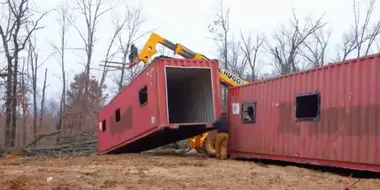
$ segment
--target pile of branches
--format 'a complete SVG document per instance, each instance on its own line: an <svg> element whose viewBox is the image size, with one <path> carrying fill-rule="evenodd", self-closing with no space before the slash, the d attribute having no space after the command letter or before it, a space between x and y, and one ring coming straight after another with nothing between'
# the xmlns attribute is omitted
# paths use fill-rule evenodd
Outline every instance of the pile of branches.
<svg viewBox="0 0 380 190"><path fill-rule="evenodd" d="M24 155L29 156L34 156L51 157L72 156L83 156L92 155L96 154L97 150L97 142L95 141L87 141L89 142L75 143L70 143L51 147L41 148L25 149L24 151Z"/></svg>
<svg viewBox="0 0 380 190"><path fill-rule="evenodd" d="M65 136L59 135L59 130L51 133L45 134L40 134L35 140L31 142L23 148L17 150L18 154L25 156L50 157L75 156L82 156L93 155L97 153L97 134L89 132L83 132L75 135ZM181 141L160 147L153 150L147 152L166 151L175 151L184 150L188 148L188 143L187 139ZM50 137L54 135L56 139L56 143L54 146L44 147L40 147L36 146L37 142L46 137ZM0 157L4 153L10 151L4 151L0 146Z"/></svg>
<svg viewBox="0 0 380 190"><path fill-rule="evenodd" d="M97 141L97 134L93 132L83 132L76 135L66 136L58 136L57 139L57 144L59 145L70 144L74 144L72 143L78 144L85 143L91 141Z"/></svg>
<svg viewBox="0 0 380 190"><path fill-rule="evenodd" d="M56 142L57 142L55 146L45 147L30 147L38 141L30 143L30 146L26 146L23 151L23 155L30 156L56 157L67 156L80 156L91 155L96 154L97 150L97 137L96 133L84 132L78 134L69 136L56 136ZM50 134L47 135L51 136Z"/></svg>

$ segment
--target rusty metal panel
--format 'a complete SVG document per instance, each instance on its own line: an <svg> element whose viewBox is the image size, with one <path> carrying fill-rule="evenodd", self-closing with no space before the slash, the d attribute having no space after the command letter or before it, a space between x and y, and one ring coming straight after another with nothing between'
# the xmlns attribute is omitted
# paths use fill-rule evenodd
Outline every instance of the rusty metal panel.
<svg viewBox="0 0 380 190"><path fill-rule="evenodd" d="M285 76L258 82L239 87L229 89L229 113L231 120L231 140L229 146L231 155L243 155L249 157L260 157L300 162L311 162L315 164L328 165L357 169L380 170L380 128L380 79L376 76L380 71L380 53L363 58L351 60ZM318 92L320 99L320 107L319 118L314 121L296 121L296 99L297 95ZM256 101L256 123L242 124L241 119L241 107L244 102ZM235 107L235 114L232 112ZM240 109L237 115L237 108ZM374 169L375 165L379 168Z"/></svg>

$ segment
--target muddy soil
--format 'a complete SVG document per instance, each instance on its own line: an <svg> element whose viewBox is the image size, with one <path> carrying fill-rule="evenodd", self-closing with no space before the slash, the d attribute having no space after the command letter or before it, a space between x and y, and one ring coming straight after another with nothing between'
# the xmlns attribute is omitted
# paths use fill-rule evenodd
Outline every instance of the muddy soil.
<svg viewBox="0 0 380 190"><path fill-rule="evenodd" d="M292 190L296 189L303 190L341 190L348 178L340 175L292 166L283 166L258 164L252 161L245 161L229 160L221 161L200 156L184 156L165 154L147 153L143 154L119 155L54 158L10 157L0 158L0 189L7 189L11 190L18 189L38 190L49 189L61 190L70 189L126 189L131 190L135 189L148 190L211 189L252 190ZM366 189L380 189L380 179L367 178L359 181L351 190ZM353 178L350 182L357 180Z"/></svg>

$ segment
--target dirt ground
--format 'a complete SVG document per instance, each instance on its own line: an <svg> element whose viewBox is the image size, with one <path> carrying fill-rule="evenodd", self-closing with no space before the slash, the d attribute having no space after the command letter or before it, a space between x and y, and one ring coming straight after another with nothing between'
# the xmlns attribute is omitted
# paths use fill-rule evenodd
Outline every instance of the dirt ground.
<svg viewBox="0 0 380 190"><path fill-rule="evenodd" d="M126 189L131 190L136 189L153 190L206 189L256 190L291 190L295 189L320 190L341 190L348 178L340 175L292 166L265 165L249 161L226 160L222 161L199 156L183 156L168 154L147 154L117 155L59 158L4 157L0 159L0 189L29 189L33 190L54 189L58 190L69 189ZM351 189L380 189L380 179L362 179ZM352 178L350 184L358 179Z"/></svg>

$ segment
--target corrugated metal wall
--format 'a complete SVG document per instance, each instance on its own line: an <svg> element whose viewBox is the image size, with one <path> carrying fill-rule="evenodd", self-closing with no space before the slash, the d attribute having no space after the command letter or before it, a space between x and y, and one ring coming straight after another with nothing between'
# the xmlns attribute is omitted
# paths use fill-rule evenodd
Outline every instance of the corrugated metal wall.
<svg viewBox="0 0 380 190"><path fill-rule="evenodd" d="M241 124L240 115L230 115L232 123L230 149L231 153L236 152L255 153L273 155L278 155L341 161L361 163L380 164L380 77L376 75L380 74L380 54L363 59L353 60L338 64L334 64L313 70L256 83L247 86L230 89L230 103L241 103L251 101L257 101L256 116L256 124ZM295 114L297 94L309 93L319 91L321 96L320 121L296 121Z"/></svg>
<svg viewBox="0 0 380 190"><path fill-rule="evenodd" d="M189 86L187 93L188 100L189 106L188 104L189 109L188 116L190 122L213 122L215 118L214 117L214 103L212 95L212 86L211 73L209 69L198 70L198 73L190 79L188 80Z"/></svg>
<svg viewBox="0 0 380 190"><path fill-rule="evenodd" d="M161 121L160 118L161 114L158 110L158 99L157 94L158 82L157 78L158 70L157 64L152 63L145 68L133 81L121 90L119 94L110 101L110 103L103 107L98 113L98 123L101 123L104 119L106 122L106 130L103 131L98 128L98 148L99 152L104 152L119 146L138 135L143 133L155 126L159 125ZM147 87L148 97L147 105L140 105L139 98L139 91L145 87ZM116 122L115 118L116 110L120 108L120 121Z"/></svg>

